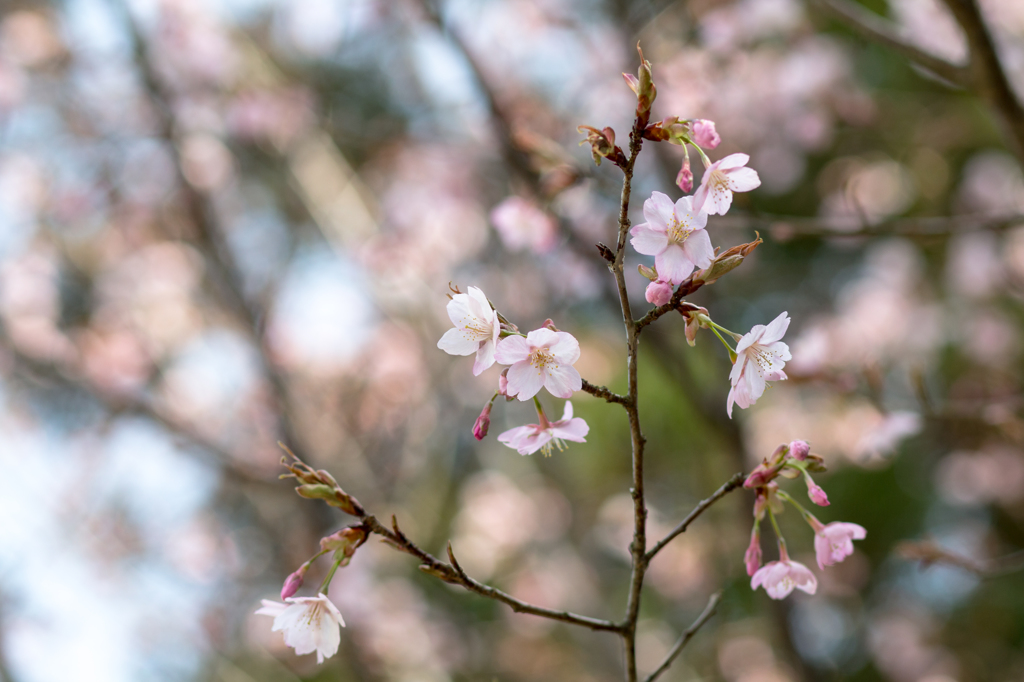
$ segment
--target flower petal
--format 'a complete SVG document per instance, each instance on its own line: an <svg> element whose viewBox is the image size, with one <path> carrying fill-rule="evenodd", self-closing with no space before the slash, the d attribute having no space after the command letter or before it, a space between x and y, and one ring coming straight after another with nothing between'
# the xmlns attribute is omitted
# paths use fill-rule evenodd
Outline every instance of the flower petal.
<svg viewBox="0 0 1024 682"><path fill-rule="evenodd" d="M562 365L558 367L548 369L544 385L552 395L561 398L570 398L574 391L579 391L582 387L582 378L576 369L570 366ZM511 371L509 375L511 379Z"/></svg>
<svg viewBox="0 0 1024 682"><path fill-rule="evenodd" d="M496 345L492 340L488 340L477 345L479 346L473 368L473 373L476 377L495 363L495 349Z"/></svg>
<svg viewBox="0 0 1024 682"><path fill-rule="evenodd" d="M462 329L457 327L448 330L437 343L437 347L451 355L466 356L478 351L480 347L480 341L466 336Z"/></svg>
<svg viewBox="0 0 1024 682"><path fill-rule="evenodd" d="M561 365L572 365L580 358L580 347L576 338L571 334L567 332L557 332L557 338L554 343L549 345L549 350L557 362Z"/></svg>
<svg viewBox="0 0 1024 682"><path fill-rule="evenodd" d="M646 200L643 207L643 213L646 220L655 228L659 227L665 231L674 217L674 207L673 203L669 197L663 193L654 191L649 199Z"/></svg>
<svg viewBox="0 0 1024 682"><path fill-rule="evenodd" d="M688 259L692 261L696 267L705 268L709 266L715 254L710 238L706 230L701 229L693 232L682 245L683 250Z"/></svg>
<svg viewBox="0 0 1024 682"><path fill-rule="evenodd" d="M495 361L504 365L511 365L526 360L531 353L532 349L527 339L521 336L509 336L498 341L495 351Z"/></svg>
<svg viewBox="0 0 1024 682"><path fill-rule="evenodd" d="M554 425L551 430L554 436L564 439L576 442L586 442L585 437L589 432L589 425L581 418L572 418L567 423L559 422Z"/></svg>
<svg viewBox="0 0 1024 682"><path fill-rule="evenodd" d="M743 192L752 190L760 186L761 182L756 171L749 168L737 168L729 172L728 177L729 189L735 192Z"/></svg>
<svg viewBox="0 0 1024 682"><path fill-rule="evenodd" d="M664 230L659 230L651 227L650 223L644 223L634 227L630 232L632 236L630 242L636 251L641 254L655 256L662 252L668 244L667 232Z"/></svg>
<svg viewBox="0 0 1024 682"><path fill-rule="evenodd" d="M674 285L680 284L691 274L694 268L694 264L687 256L685 251L677 244L670 244L661 254L657 255L655 261L659 277L670 282Z"/></svg>
<svg viewBox="0 0 1024 682"><path fill-rule="evenodd" d="M507 389L507 394L516 396L521 401L528 400L537 394L544 385L547 377L545 371L536 369L530 362L524 360L511 365L507 375L508 382Z"/></svg>
<svg viewBox="0 0 1024 682"><path fill-rule="evenodd" d="M722 170L731 170L746 166L750 159L749 155L742 153L734 153L723 158L713 164L715 166Z"/></svg>
<svg viewBox="0 0 1024 682"><path fill-rule="evenodd" d="M782 339L788 329L791 321L788 315L788 311L783 311L771 322L765 328L760 340L761 345L766 345L774 343Z"/></svg>

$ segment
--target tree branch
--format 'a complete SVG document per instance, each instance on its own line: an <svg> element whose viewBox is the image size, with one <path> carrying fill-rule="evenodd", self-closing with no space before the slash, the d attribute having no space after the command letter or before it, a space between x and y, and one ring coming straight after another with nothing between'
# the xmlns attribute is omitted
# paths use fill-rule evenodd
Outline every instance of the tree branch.
<svg viewBox="0 0 1024 682"><path fill-rule="evenodd" d="M694 622L680 637L659 667L645 678L644 682L653 682L668 669L682 650L698 631L716 612L722 595L721 590L712 595L704 610Z"/></svg>
<svg viewBox="0 0 1024 682"><path fill-rule="evenodd" d="M889 47L924 69L952 84L965 88L970 87L970 73L967 67L956 65L908 43L890 22L855 3L844 0L812 0L813 4L821 8L830 15L842 21L845 25L865 39Z"/></svg>
<svg viewBox="0 0 1024 682"><path fill-rule="evenodd" d="M582 390L598 398L602 398L608 402L625 405L629 404L627 397L613 392L604 386L598 386L590 383L584 379L582 382Z"/></svg>
<svg viewBox="0 0 1024 682"><path fill-rule="evenodd" d="M615 278L627 339L627 381L626 410L628 415L631 439L633 482L631 493L634 505L634 531L630 551L632 557L630 587L622 636L626 655L626 678L628 682L637 682L635 641L642 586L646 568L644 553L646 549L646 528L647 512L644 495L643 460L645 440L641 430L637 402L638 389L637 360L639 330L633 319L627 292L623 266L626 240L630 225L628 214L634 164L642 146L643 121L637 116L630 134L628 162L623 170L624 176L620 202L617 243L614 262L609 266Z"/></svg>
<svg viewBox="0 0 1024 682"><path fill-rule="evenodd" d="M518 613L524 613L583 627L597 631L620 632L624 629L622 625L606 620L583 616L568 612L549 609L524 602L496 588L483 584L467 575L455 559L450 542L448 544L448 553L451 564L444 563L412 542L400 529L396 519L392 516L392 528L388 528L372 515L357 507L362 513L357 515L369 531L382 537L386 543L399 550L415 557L422 562L420 569L425 572L449 583L460 586L478 595L504 603Z"/></svg>
<svg viewBox="0 0 1024 682"><path fill-rule="evenodd" d="M970 50L970 84L972 90L996 110L1010 143L1010 148L1024 167L1024 107L1014 91L1001 60L992 36L975 0L944 0L965 33Z"/></svg>
<svg viewBox="0 0 1024 682"><path fill-rule="evenodd" d="M701 502L671 531L650 550L645 554L645 561L649 561L678 535L686 531L690 524L713 504L730 492L741 486L744 479L743 473L737 473L710 496Z"/></svg>

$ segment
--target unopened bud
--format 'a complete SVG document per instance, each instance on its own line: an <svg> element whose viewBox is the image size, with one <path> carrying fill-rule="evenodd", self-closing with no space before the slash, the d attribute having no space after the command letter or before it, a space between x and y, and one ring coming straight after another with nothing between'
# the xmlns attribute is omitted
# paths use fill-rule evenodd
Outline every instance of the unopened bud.
<svg viewBox="0 0 1024 682"><path fill-rule="evenodd" d="M683 161L682 167L677 175L676 182L677 186L685 193L689 193L693 187L693 174L691 169L689 157L687 153Z"/></svg>
<svg viewBox="0 0 1024 682"><path fill-rule="evenodd" d="M335 492L336 488L320 483L315 483L311 484L304 484L296 487L296 492L302 497L309 499L321 499L331 501L335 499Z"/></svg>
<svg viewBox="0 0 1024 682"><path fill-rule="evenodd" d="M658 279L658 275L656 269L641 264L637 266L639 274L651 281L655 281Z"/></svg>
<svg viewBox="0 0 1024 682"><path fill-rule="evenodd" d="M813 481L809 475L805 475L805 480L807 485L809 498L817 505L822 506L829 506L830 503L824 490Z"/></svg>
<svg viewBox="0 0 1024 682"><path fill-rule="evenodd" d="M625 80L627 84L634 93L634 94L638 94L640 85L639 81L637 77L627 73L623 73L622 75Z"/></svg>
<svg viewBox="0 0 1024 682"><path fill-rule="evenodd" d="M810 446L806 441L800 440L793 440L788 447L790 456L797 460L802 461L806 460L810 452Z"/></svg>
<svg viewBox="0 0 1024 682"><path fill-rule="evenodd" d="M490 423L489 417L492 407L492 403L488 402L484 407L482 411L476 420L473 427L473 435L478 441L482 441L487 435Z"/></svg>
<svg viewBox="0 0 1024 682"><path fill-rule="evenodd" d="M766 466L762 463L755 468L748 476L744 482L743 487L750 489L761 487L767 484L774 477L774 473Z"/></svg>
<svg viewBox="0 0 1024 682"><path fill-rule="evenodd" d="M638 43L637 48L641 63L638 72L637 82L634 91L636 93L638 102L636 114L642 126L646 126L650 116L651 108L656 97L656 88L653 82L651 63L645 59ZM632 80L627 78L627 82L633 88Z"/></svg>
<svg viewBox="0 0 1024 682"><path fill-rule="evenodd" d="M423 572L438 578L450 584L460 584L458 580L450 573L441 569L437 569L427 564L421 564L418 568Z"/></svg>
<svg viewBox="0 0 1024 682"><path fill-rule="evenodd" d="M670 302L673 294L673 288L671 283L662 281L653 281L647 287L645 293L646 300L656 306L661 306Z"/></svg>
<svg viewBox="0 0 1024 682"><path fill-rule="evenodd" d="M702 119L693 120L690 126L691 134L691 139L699 146L708 149L714 149L720 144L721 139L715 128L715 122Z"/></svg>
<svg viewBox="0 0 1024 682"><path fill-rule="evenodd" d="M304 577L309 567L309 562L306 562L297 570L288 576L284 582L280 595L282 600L286 599L293 596L303 584Z"/></svg>
<svg viewBox="0 0 1024 682"><path fill-rule="evenodd" d="M760 543L760 537L759 526L755 524L754 528L751 535L750 543L745 553L744 560L748 576L753 576L761 566L762 562L762 553Z"/></svg>

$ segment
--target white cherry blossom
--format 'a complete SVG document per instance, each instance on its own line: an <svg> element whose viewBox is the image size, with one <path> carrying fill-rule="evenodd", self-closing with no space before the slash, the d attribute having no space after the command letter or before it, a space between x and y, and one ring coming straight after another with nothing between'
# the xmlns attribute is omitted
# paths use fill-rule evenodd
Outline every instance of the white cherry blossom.
<svg viewBox="0 0 1024 682"><path fill-rule="evenodd" d="M580 357L579 342L568 332L556 332L544 327L532 331L526 336L509 336L499 342L495 355L496 362L510 365L507 376L507 395L516 395L521 402L533 398L543 387L558 398L570 398L573 392L582 389L582 377L572 366Z"/></svg>
<svg viewBox="0 0 1024 682"><path fill-rule="evenodd" d="M755 403L763 394L769 381L783 380L787 378L783 368L786 362L792 358L788 346L781 341L791 321L788 317L788 312L783 312L768 325L757 325L738 342L736 349L737 358L730 373L731 388L727 401L727 412L731 419L733 403L744 409Z"/></svg>
<svg viewBox="0 0 1024 682"><path fill-rule="evenodd" d="M563 441L586 442L585 437L589 431L589 427L583 419L573 417L573 409L571 403L566 401L562 419L554 422L549 422L543 414L540 415L540 424L530 424L514 428L504 432L497 437L499 441L516 450L523 456L541 450L545 456L549 456L553 445L560 451L565 447Z"/></svg>
<svg viewBox="0 0 1024 682"><path fill-rule="evenodd" d="M713 163L705 169L700 186L693 196L693 207L695 211L703 210L709 215L723 215L728 212L731 205L733 193L753 190L761 184L757 171L745 167L750 158L747 154L737 153L725 157Z"/></svg>
<svg viewBox="0 0 1024 682"><path fill-rule="evenodd" d="M647 222L633 227L630 232L632 236L631 243L638 253L654 256L659 279L675 285L680 283L688 277L695 267L708 267L715 253L706 230L707 214L693 208L691 197L684 197L673 203L667 195L656 191L644 203L643 212Z"/></svg>
<svg viewBox="0 0 1024 682"><path fill-rule="evenodd" d="M452 355L464 356L477 353L473 368L473 375L479 375L493 364L495 351L500 332L500 323L496 312L491 306L487 298L479 288L470 286L467 294L455 294L447 306L447 312L455 327L446 332L438 342L437 347Z"/></svg>
<svg viewBox="0 0 1024 682"><path fill-rule="evenodd" d="M318 664L337 653L340 642L340 629L345 623L338 609L322 592L315 597L286 598L287 604L262 599L263 607L254 612L259 615L266 615L274 618L272 631L283 631L285 643L295 649L296 654L301 655L316 652Z"/></svg>

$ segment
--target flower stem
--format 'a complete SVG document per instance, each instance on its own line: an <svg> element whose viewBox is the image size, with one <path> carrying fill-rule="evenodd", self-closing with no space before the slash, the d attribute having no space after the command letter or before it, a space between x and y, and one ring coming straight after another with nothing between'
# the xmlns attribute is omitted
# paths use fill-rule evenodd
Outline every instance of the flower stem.
<svg viewBox="0 0 1024 682"><path fill-rule="evenodd" d="M735 364L737 356L735 352L732 348L715 327L717 327L717 325L710 327L711 331L716 335L726 348L729 354L730 360Z"/></svg>
<svg viewBox="0 0 1024 682"><path fill-rule="evenodd" d="M318 593L326 595L330 584L336 571L344 560L345 556L335 560L325 578L318 589Z"/></svg>
<svg viewBox="0 0 1024 682"><path fill-rule="evenodd" d="M786 553L786 542L778 525L775 515L770 506L767 506L767 512L773 529L776 534L780 548L780 552L784 554Z"/></svg>
<svg viewBox="0 0 1024 682"><path fill-rule="evenodd" d="M787 493L779 489L776 494L781 499L791 504L798 509L798 510L811 527L816 529L822 525L820 521L800 503L798 502Z"/></svg>

